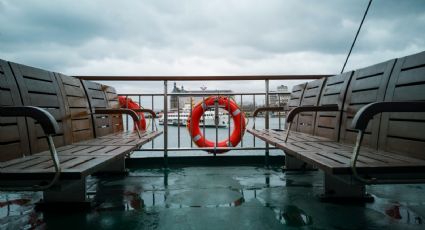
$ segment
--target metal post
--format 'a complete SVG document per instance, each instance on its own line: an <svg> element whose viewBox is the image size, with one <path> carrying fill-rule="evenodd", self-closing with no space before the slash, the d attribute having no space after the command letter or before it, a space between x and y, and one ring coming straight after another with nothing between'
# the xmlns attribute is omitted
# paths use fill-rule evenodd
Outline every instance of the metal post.
<svg viewBox="0 0 425 230"><path fill-rule="evenodd" d="M164 84L164 110L164 120L163 124L164 138L164 168L167 169L168 167L168 91L167 82L165 79Z"/></svg>
<svg viewBox="0 0 425 230"><path fill-rule="evenodd" d="M192 116L193 114L192 115L193 107L193 99L191 95L190 100L190 119L191 117L190 126L190 135L192 136L193 128ZM192 137L190 137L190 146L192 149L193 145Z"/></svg>
<svg viewBox="0 0 425 230"><path fill-rule="evenodd" d="M241 118L240 126L241 128L240 127L241 136L241 140L240 144L241 142L241 147L243 147L243 132L242 134L243 128L242 130L243 123L242 125L243 121ZM243 96L241 93L240 97L241 117L242 119L243 104Z"/></svg>
<svg viewBox="0 0 425 230"><path fill-rule="evenodd" d="M255 111L256 107L256 102L255 93L253 96L253 111ZM255 135L251 135L253 136L253 147L257 146L256 145L256 140ZM255 130L255 117L253 117L253 127Z"/></svg>
<svg viewBox="0 0 425 230"><path fill-rule="evenodd" d="M126 116L126 129L128 132L129 128L129 123L128 125L129 121L129 117L127 113ZM128 95L126 95L126 109L128 109Z"/></svg>
<svg viewBox="0 0 425 230"><path fill-rule="evenodd" d="M208 110L208 109L205 105L205 110L203 112L202 117L203 123L202 121L203 125L203 136L204 138L203 143L205 147L206 135L206 127L205 127L206 125L205 114ZM202 96L202 101L203 105L206 104L205 101L205 96Z"/></svg>
<svg viewBox="0 0 425 230"><path fill-rule="evenodd" d="M266 96L265 101L266 107L269 107L269 81L267 78L265 81L265 89L266 91L265 98ZM265 164L267 168L269 165L269 145L270 144L266 143L265 158ZM265 113L265 129L269 129L269 113L267 110Z"/></svg>
<svg viewBox="0 0 425 230"><path fill-rule="evenodd" d="M154 112L154 97L152 94L151 99L151 108ZM152 118L152 131L154 131L155 124L154 121L153 116Z"/></svg>
<svg viewBox="0 0 425 230"><path fill-rule="evenodd" d="M278 118L279 126L279 130L281 130L281 113L282 112L278 111ZM281 96L278 92L277 97L278 95L278 105L280 108L281 104Z"/></svg>
<svg viewBox="0 0 425 230"><path fill-rule="evenodd" d="M227 147L233 147L233 146L230 141L231 133L231 127L230 112L230 101L231 99L229 94L227 97L227 103L228 119L228 142Z"/></svg>
<svg viewBox="0 0 425 230"><path fill-rule="evenodd" d="M178 148L180 148L180 109L179 96L176 96L177 102L177 116L178 116L177 120L177 124L178 138L177 137L178 144Z"/></svg>
<svg viewBox="0 0 425 230"><path fill-rule="evenodd" d="M215 142L214 149L215 147L214 153L214 157L216 156L216 152L218 141L218 133L219 115L219 100L218 102L219 98L218 92L215 100L214 103L214 112L215 130Z"/></svg>

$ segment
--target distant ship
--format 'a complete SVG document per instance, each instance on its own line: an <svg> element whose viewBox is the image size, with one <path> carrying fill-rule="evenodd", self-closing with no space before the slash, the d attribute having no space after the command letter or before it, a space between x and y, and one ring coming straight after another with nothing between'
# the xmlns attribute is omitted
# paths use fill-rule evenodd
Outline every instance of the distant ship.
<svg viewBox="0 0 425 230"><path fill-rule="evenodd" d="M179 121L181 126L185 126L187 125L187 121L190 116L190 104L189 106L185 105L184 109L178 114L179 113L177 112L169 112L168 115L168 125L179 126ZM206 111L202 117L201 116L199 126L202 127L205 125L205 127L216 127L215 120L215 111ZM219 112L218 116L219 116L217 127L222 128L227 128L228 126L228 114L223 112ZM162 125L164 124L164 115L160 113L159 120L159 124ZM178 115L179 115L181 119L178 119ZM205 117L205 121L204 123L204 119Z"/></svg>

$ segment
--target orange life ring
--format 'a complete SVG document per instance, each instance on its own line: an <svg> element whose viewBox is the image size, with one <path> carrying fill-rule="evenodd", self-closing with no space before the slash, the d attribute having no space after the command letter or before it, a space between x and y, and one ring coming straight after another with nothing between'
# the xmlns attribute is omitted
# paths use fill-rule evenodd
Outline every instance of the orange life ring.
<svg viewBox="0 0 425 230"><path fill-rule="evenodd" d="M199 103L193 108L191 116L188 117L187 123L187 127L189 131L191 137L193 141L197 146L202 147L234 147L238 145L242 138L246 128L245 117L244 113L241 111L235 101L230 99L226 97L217 96L213 96L207 98L203 101ZM220 141L216 143L206 139L205 138L202 133L199 125L200 119L209 106L214 106L216 99L219 106L224 109L228 111L231 115L233 120L234 126L233 130L231 134L230 138ZM229 150L217 150L216 153L224 153ZM213 153L215 150L209 150L207 151Z"/></svg>
<svg viewBox="0 0 425 230"><path fill-rule="evenodd" d="M119 103L122 109L123 108L134 109L139 109L143 107L139 105L139 104L135 102L130 98L128 98L124 96L119 96ZM139 130L146 130L146 121L143 112L138 112L138 115L140 116L141 120L135 124L138 126Z"/></svg>

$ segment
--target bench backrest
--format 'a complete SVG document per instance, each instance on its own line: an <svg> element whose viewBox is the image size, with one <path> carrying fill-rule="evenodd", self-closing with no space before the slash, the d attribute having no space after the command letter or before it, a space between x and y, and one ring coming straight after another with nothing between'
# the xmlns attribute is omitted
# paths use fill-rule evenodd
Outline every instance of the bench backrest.
<svg viewBox="0 0 425 230"><path fill-rule="evenodd" d="M302 99L304 94L305 88L307 86L307 82L301 84L293 86L292 89L291 96L289 99L288 106L289 110L290 110L299 106L300 106L301 102ZM296 131L297 129L298 120L298 116L297 115L294 119L294 125L292 125L291 130Z"/></svg>
<svg viewBox="0 0 425 230"><path fill-rule="evenodd" d="M320 97L323 86L327 78L323 78L313 81L307 82L300 105L301 106L317 106L319 102ZM309 134L313 134L315 125L315 118L316 112L303 112L298 115L297 126L296 131Z"/></svg>
<svg viewBox="0 0 425 230"><path fill-rule="evenodd" d="M120 106L118 96L116 92L115 88L106 85L102 85L102 88L106 96L106 99L108 103L108 107L112 109L118 109L122 106ZM114 114L110 116L112 121L113 132L119 132L124 130L123 127L123 120L122 115L118 114Z"/></svg>
<svg viewBox="0 0 425 230"><path fill-rule="evenodd" d="M340 141L342 142L351 144L356 142L357 132L351 128L352 119L360 108L370 103L383 101L391 72L394 66L395 60L391 60L379 64L356 70L350 82L345 99L343 113L340 130ZM381 115L377 115L370 122L366 130L363 142L363 146L368 146L373 148L377 148L378 141L379 127Z"/></svg>
<svg viewBox="0 0 425 230"><path fill-rule="evenodd" d="M57 73L55 74L61 90L66 111L67 115L65 119L64 119L67 124L69 134L71 137L71 143L87 140L94 138L94 133L91 114L89 103L82 84L80 80L76 78Z"/></svg>
<svg viewBox="0 0 425 230"><path fill-rule="evenodd" d="M109 103L106 95L104 91L105 86L99 83L83 80L82 79L82 83L84 87L92 113L92 117L95 134L96 138L110 134L114 132L112 119L112 115L102 114L94 114L95 109L104 109L109 108Z"/></svg>
<svg viewBox="0 0 425 230"><path fill-rule="evenodd" d="M51 113L58 123L60 130L58 134L53 137L56 146L59 147L71 143L71 138L66 130L70 130L67 126L67 122L64 122L66 115L65 107L63 102L62 95L57 82L56 78L53 73L40 69L14 63L10 63L13 72L18 86L22 101L24 106L34 106L46 109L47 111ZM45 138L45 135L40 125L32 119L27 118L27 126L29 138L29 142L31 147L31 153L36 153L49 149Z"/></svg>
<svg viewBox="0 0 425 230"><path fill-rule="evenodd" d="M11 62L0 60L0 106L36 106L44 109L51 113L59 124L60 132L53 137L56 147L62 146L94 138L96 133L100 136L123 130L122 117L107 115L93 115L90 108L119 108L118 97L114 88L93 82L83 81L73 77ZM31 118L14 118L0 117L0 151L0 162L13 159L47 150L48 148L44 133L40 125Z"/></svg>
<svg viewBox="0 0 425 230"><path fill-rule="evenodd" d="M422 159L425 159L425 113L383 113L381 121L380 129L379 148L387 151L400 152L400 153ZM398 59L391 76L385 96L385 101L393 102L396 101L425 101L425 52Z"/></svg>
<svg viewBox="0 0 425 230"><path fill-rule="evenodd" d="M339 75L331 76L327 78L322 90L319 101L318 106L326 105L330 105L334 104L338 105L339 111L331 112L317 112L315 119L314 135L329 138L336 141L339 139L340 126L342 117L343 109L343 105L345 100L347 89L354 71L350 71Z"/></svg>
<svg viewBox="0 0 425 230"><path fill-rule="evenodd" d="M28 134L26 128L26 123L25 118L21 117L20 118L8 117L0 117L0 162L22 157L30 153L29 147ZM22 106L22 104L18 88L12 72L8 63L4 60L0 60L0 106Z"/></svg>
<svg viewBox="0 0 425 230"><path fill-rule="evenodd" d="M307 83L301 83L303 84L295 85L292 89L292 93L291 91L290 99L288 103L288 107L290 110L294 108L299 107L306 87ZM297 127L298 120L298 116L297 115L294 119L294 124L291 128L291 130L296 131Z"/></svg>

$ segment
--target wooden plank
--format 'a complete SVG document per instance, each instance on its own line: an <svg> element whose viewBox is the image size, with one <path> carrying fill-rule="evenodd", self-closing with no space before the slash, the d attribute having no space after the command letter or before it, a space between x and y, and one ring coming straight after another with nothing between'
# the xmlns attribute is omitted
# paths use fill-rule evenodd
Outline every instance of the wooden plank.
<svg viewBox="0 0 425 230"><path fill-rule="evenodd" d="M408 156L421 159L425 159L425 134L423 131L425 127L425 113L383 113L380 125L380 131L379 148L386 151L399 153ZM425 100L425 52L408 56L397 60L397 62L395 66L389 82L385 97L385 101L421 101Z"/></svg>
<svg viewBox="0 0 425 230"><path fill-rule="evenodd" d="M134 147L128 146L84 146L72 145L72 148L67 150L59 151L58 152L59 155L63 155L82 156L95 156L114 155L122 155L126 154L130 152L134 149ZM50 153L46 152L43 152L42 155L47 155Z"/></svg>
<svg viewBox="0 0 425 230"><path fill-rule="evenodd" d="M53 73L40 69L14 63L10 63L21 95L24 106L37 106L45 109L54 116L56 120L60 123L68 118L62 95L59 85ZM40 129L37 123L32 119L27 119L27 125L31 154L34 154L48 149L46 142L39 138L45 135L40 133ZM68 130L68 122L63 122L59 135L54 138L55 146L59 147L71 142L71 137L69 132L63 132L64 130Z"/></svg>
<svg viewBox="0 0 425 230"><path fill-rule="evenodd" d="M0 162L22 157L22 156L30 154L29 141L25 118L23 117L18 118L0 117ZM0 74L0 106L22 106L21 98L19 90L11 69L6 61L0 59L0 68L3 70Z"/></svg>
<svg viewBox="0 0 425 230"><path fill-rule="evenodd" d="M355 72L349 84L344 105L340 129L340 140L341 142L354 144L356 140L356 134L351 131L351 119L360 108L369 103L384 101L385 93L395 62L395 60L391 60L385 62L357 70ZM364 145L369 146L373 148L377 148L378 144L379 125L381 116L377 115L370 123L368 127L368 135L365 135L364 140Z"/></svg>
<svg viewBox="0 0 425 230"><path fill-rule="evenodd" d="M92 156L69 156L63 155L59 157L61 162L65 162L62 166L61 179L78 179L82 177L86 176L98 170L103 168L112 162L118 159L116 155ZM54 169L51 164L52 164L50 156L37 156L28 157L32 159L25 159L31 162L33 158L44 163L29 168L25 168L20 164L13 165L9 167L4 167L0 169L0 179L5 179L9 180L14 179L34 179L51 178L54 173Z"/></svg>

